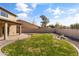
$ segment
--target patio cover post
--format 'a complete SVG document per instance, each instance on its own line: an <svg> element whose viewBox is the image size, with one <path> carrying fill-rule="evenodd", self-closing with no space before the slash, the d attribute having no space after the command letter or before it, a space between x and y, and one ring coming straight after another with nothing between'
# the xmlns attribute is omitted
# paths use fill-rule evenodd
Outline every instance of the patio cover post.
<svg viewBox="0 0 79 59"><path fill-rule="evenodd" d="M4 40L8 39L7 38L7 37L8 31L7 33L8 29L8 23L6 21L4 24Z"/></svg>
<svg viewBox="0 0 79 59"><path fill-rule="evenodd" d="M21 34L21 25L19 25L19 34Z"/></svg>

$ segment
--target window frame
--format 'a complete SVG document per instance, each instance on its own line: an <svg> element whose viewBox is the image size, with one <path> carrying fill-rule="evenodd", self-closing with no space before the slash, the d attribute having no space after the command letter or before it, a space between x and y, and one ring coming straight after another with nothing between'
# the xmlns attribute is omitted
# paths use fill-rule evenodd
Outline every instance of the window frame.
<svg viewBox="0 0 79 59"><path fill-rule="evenodd" d="M0 16L7 17L8 19L8 13L7 13L4 11L0 10Z"/></svg>

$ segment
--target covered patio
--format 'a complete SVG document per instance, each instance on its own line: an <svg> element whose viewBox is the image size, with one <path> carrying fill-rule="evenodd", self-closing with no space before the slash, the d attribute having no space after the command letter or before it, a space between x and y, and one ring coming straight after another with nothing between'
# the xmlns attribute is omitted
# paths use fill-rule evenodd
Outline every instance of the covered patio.
<svg viewBox="0 0 79 59"><path fill-rule="evenodd" d="M22 34L21 33L21 23L19 23L12 21L4 19L0 19L0 40L7 40L10 36L14 36ZM19 33L17 35L17 26L19 26Z"/></svg>

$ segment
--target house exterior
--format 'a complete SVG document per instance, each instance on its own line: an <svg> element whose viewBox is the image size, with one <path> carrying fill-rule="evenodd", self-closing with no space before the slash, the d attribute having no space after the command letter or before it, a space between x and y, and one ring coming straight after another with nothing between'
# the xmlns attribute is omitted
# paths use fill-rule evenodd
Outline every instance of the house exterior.
<svg viewBox="0 0 79 59"><path fill-rule="evenodd" d="M22 32L25 33L29 33L36 32L36 29L37 31L40 27L36 25L23 20L18 20L16 21L22 24ZM19 31L19 28L16 30Z"/></svg>
<svg viewBox="0 0 79 59"><path fill-rule="evenodd" d="M1 7L0 8L0 37L4 36L4 39L7 39L8 36L13 35L17 35L16 29L17 31L17 25L19 25L19 30L20 28L19 33L21 33L21 24L17 22L16 23L16 18L17 16L11 12Z"/></svg>

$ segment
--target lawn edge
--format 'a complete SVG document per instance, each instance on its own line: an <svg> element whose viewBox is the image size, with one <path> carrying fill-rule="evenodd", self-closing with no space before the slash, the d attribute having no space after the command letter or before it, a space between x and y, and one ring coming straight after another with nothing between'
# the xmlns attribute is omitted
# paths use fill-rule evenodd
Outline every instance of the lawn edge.
<svg viewBox="0 0 79 59"><path fill-rule="evenodd" d="M3 54L0 56L8 56L6 54L2 52L2 48L10 44L15 42L17 40L13 41L12 41L8 43L4 44L0 47L0 54Z"/></svg>
<svg viewBox="0 0 79 59"><path fill-rule="evenodd" d="M78 56L79 56L79 50L77 46L70 42L66 39L65 41L67 42L75 48L77 52Z"/></svg>
<svg viewBox="0 0 79 59"><path fill-rule="evenodd" d="M8 56L6 54L2 52L2 48L6 46L15 42L19 40L21 40L21 39L16 39L18 40L13 40L7 43L2 45L1 47L0 45L0 53L1 55L0 56ZM24 39L26 38L23 38L22 41ZM30 34L29 36L27 38L29 38Z"/></svg>

